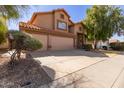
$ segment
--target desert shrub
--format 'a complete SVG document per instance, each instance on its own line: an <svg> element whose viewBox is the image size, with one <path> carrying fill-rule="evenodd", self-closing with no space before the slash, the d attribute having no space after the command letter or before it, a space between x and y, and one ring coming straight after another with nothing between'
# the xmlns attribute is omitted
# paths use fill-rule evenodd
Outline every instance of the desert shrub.
<svg viewBox="0 0 124 93"><path fill-rule="evenodd" d="M110 43L110 47L114 50L118 50L118 44L116 43Z"/></svg>
<svg viewBox="0 0 124 93"><path fill-rule="evenodd" d="M42 45L39 40L33 39L35 38L28 37L25 41L25 49L28 50L36 50L41 48L42 46Z"/></svg>
<svg viewBox="0 0 124 93"><path fill-rule="evenodd" d="M124 43L111 43L110 46L113 50L122 51L124 51Z"/></svg>
<svg viewBox="0 0 124 93"><path fill-rule="evenodd" d="M124 51L124 43L120 43L120 51Z"/></svg>
<svg viewBox="0 0 124 93"><path fill-rule="evenodd" d="M14 31L12 32L11 32L14 37L15 41L14 39L15 42L13 42L13 45L14 49L16 44L17 46L16 42L17 44L16 40L17 40L22 36L26 37L25 38L24 43L23 50L29 50L27 51L32 50L32 51L35 50L42 48L42 45L40 41L36 39L31 37L28 35L18 31Z"/></svg>
<svg viewBox="0 0 124 93"><path fill-rule="evenodd" d="M21 56L21 53L23 50L28 51L38 50L38 49L42 48L42 43L41 45L40 41L37 40L24 33L17 31L15 32L11 32L12 36L13 34L14 40L12 44L12 49L15 49L14 53L11 55L11 59L10 64L12 64L13 65L16 59L17 60L18 59L19 60Z"/></svg>
<svg viewBox="0 0 124 93"><path fill-rule="evenodd" d="M10 33L12 34L15 40L19 38L19 36L22 36L29 37L29 36L19 31L11 31Z"/></svg>
<svg viewBox="0 0 124 93"><path fill-rule="evenodd" d="M85 43L84 48L86 51L90 51L92 48L93 50L92 45L93 44L86 44Z"/></svg>
<svg viewBox="0 0 124 93"><path fill-rule="evenodd" d="M123 49L124 47L124 42L121 42L120 44L122 47Z"/></svg>

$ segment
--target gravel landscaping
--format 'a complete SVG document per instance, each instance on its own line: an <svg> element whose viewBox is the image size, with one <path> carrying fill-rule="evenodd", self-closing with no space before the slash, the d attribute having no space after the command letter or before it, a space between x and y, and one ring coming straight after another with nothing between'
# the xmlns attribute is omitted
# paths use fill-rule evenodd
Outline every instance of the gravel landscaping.
<svg viewBox="0 0 124 93"><path fill-rule="evenodd" d="M24 87L31 87L35 88L40 86L44 84L46 84L52 81L51 79L42 68L42 66L39 62L35 61L32 59L21 59L20 61L16 62L17 63L13 66L14 67L10 66L9 62L9 58L7 57L0 57L0 87L2 88L4 87L9 88ZM53 71L53 70L49 68L44 66L46 68L52 71Z"/></svg>

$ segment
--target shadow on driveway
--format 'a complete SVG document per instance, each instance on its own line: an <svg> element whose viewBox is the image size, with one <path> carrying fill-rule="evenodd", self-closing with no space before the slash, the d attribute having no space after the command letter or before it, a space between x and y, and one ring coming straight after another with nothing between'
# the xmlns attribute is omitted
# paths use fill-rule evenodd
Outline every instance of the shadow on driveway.
<svg viewBox="0 0 124 93"><path fill-rule="evenodd" d="M110 57L106 55L106 54L102 52L88 51L80 50L76 49L78 50L65 50L51 51L37 51L30 54L35 58L40 57L54 56L81 56L94 57Z"/></svg>

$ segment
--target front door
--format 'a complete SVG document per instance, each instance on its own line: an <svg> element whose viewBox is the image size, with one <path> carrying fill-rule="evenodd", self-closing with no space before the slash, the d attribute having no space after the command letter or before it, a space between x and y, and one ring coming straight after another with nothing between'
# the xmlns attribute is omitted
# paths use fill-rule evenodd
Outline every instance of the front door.
<svg viewBox="0 0 124 93"><path fill-rule="evenodd" d="M84 35L80 33L77 33L77 48L83 48L84 43L83 40Z"/></svg>

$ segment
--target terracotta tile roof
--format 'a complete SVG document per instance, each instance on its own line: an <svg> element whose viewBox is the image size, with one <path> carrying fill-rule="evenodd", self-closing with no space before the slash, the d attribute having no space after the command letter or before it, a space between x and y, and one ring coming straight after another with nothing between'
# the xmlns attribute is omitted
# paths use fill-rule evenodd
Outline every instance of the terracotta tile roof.
<svg viewBox="0 0 124 93"><path fill-rule="evenodd" d="M39 30L51 31L51 29L46 28L42 27L39 27L29 23L21 22L19 24L19 28L25 28L30 30L34 30L41 31Z"/></svg>
<svg viewBox="0 0 124 93"><path fill-rule="evenodd" d="M25 31L29 33L43 34L49 34L57 36L68 37L75 38L76 36L72 33L63 32L59 31L51 30L46 28L40 27L38 27L34 25L28 24L30 23L21 22L20 21L19 26L20 31L24 31L25 33Z"/></svg>
<svg viewBox="0 0 124 93"><path fill-rule="evenodd" d="M23 22L19 22L19 27L23 27L36 30L40 30L41 28L28 23Z"/></svg>
<svg viewBox="0 0 124 93"><path fill-rule="evenodd" d="M116 39L109 39L109 43L115 43L120 41Z"/></svg>

